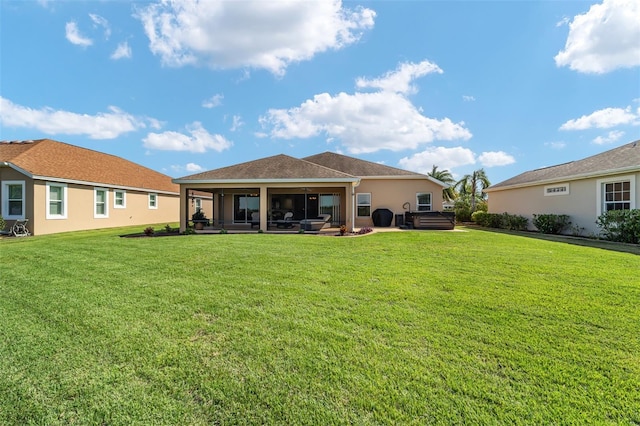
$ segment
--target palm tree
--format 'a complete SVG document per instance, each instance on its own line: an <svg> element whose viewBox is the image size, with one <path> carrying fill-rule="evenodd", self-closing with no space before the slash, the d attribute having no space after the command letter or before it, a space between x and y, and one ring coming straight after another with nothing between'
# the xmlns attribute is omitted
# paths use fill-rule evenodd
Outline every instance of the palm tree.
<svg viewBox="0 0 640 426"><path fill-rule="evenodd" d="M471 213L475 212L476 206L476 198L484 199L485 195L483 194L483 190L490 186L490 182L484 170L485 169L474 170L472 174L467 174L454 185L458 188L461 195L468 195L471 199Z"/></svg>
<svg viewBox="0 0 640 426"><path fill-rule="evenodd" d="M456 182L451 173L447 170L437 170L438 166L433 165L432 171L426 174L450 186L443 189L442 195L444 201L449 202L453 201L457 195L455 189Z"/></svg>

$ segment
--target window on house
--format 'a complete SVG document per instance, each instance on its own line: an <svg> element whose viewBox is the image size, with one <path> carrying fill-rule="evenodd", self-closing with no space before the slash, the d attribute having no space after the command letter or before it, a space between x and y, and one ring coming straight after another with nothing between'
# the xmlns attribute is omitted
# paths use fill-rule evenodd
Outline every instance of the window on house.
<svg viewBox="0 0 640 426"><path fill-rule="evenodd" d="M370 217L371 213L371 193L357 193L356 195L356 199L357 217Z"/></svg>
<svg viewBox="0 0 640 426"><path fill-rule="evenodd" d="M25 219L25 181L4 181L2 184L2 216L6 219Z"/></svg>
<svg viewBox="0 0 640 426"><path fill-rule="evenodd" d="M158 207L158 205L157 194L153 193L150 193L148 197L148 208L151 209L157 209Z"/></svg>
<svg viewBox="0 0 640 426"><path fill-rule="evenodd" d="M631 181L621 181L619 182L615 182L605 183L603 187L604 202L603 211L618 210L629 210L631 207Z"/></svg>
<svg viewBox="0 0 640 426"><path fill-rule="evenodd" d="M548 196L567 195L569 194L569 183L562 183L564 184L549 185L544 187L544 196Z"/></svg>
<svg viewBox="0 0 640 426"><path fill-rule="evenodd" d="M46 219L67 219L67 184L51 183L47 182L46 186L47 190L46 195L46 202L48 207L46 213Z"/></svg>
<svg viewBox="0 0 640 426"><path fill-rule="evenodd" d="M195 211L200 211L202 208L202 199L200 198L195 198Z"/></svg>
<svg viewBox="0 0 640 426"><path fill-rule="evenodd" d="M108 190L100 188L94 188L94 218L104 218L108 217Z"/></svg>
<svg viewBox="0 0 640 426"><path fill-rule="evenodd" d="M417 210L420 211L431 211L432 209L432 200L431 193L417 193L416 196L416 202Z"/></svg>
<svg viewBox="0 0 640 426"><path fill-rule="evenodd" d="M124 190L115 190L114 193L114 208L125 208L126 206L126 191Z"/></svg>

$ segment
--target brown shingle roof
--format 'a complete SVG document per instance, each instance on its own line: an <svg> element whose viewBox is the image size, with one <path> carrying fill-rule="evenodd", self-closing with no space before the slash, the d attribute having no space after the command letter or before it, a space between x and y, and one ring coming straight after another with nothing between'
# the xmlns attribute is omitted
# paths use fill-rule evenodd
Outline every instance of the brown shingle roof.
<svg viewBox="0 0 640 426"><path fill-rule="evenodd" d="M173 180L177 182L188 181L227 180L311 180L321 180L326 179L331 180L352 181L357 179L356 176L310 162L282 154L273 156L204 172Z"/></svg>
<svg viewBox="0 0 640 426"><path fill-rule="evenodd" d="M487 188L488 192L508 187L533 185L542 183L617 173L628 171L640 171L640 141L635 141L602 153L580 160L544 168L528 171L509 179Z"/></svg>
<svg viewBox="0 0 640 426"><path fill-rule="evenodd" d="M304 160L314 163L355 176L365 177L402 176L425 176L416 173L368 161L342 155L330 152L326 152L312 156L305 157Z"/></svg>
<svg viewBox="0 0 640 426"><path fill-rule="evenodd" d="M32 141L10 142L0 141L0 162L7 162L23 170L33 176L109 185L130 188L178 193L180 187L173 183L170 177L119 157L48 139Z"/></svg>

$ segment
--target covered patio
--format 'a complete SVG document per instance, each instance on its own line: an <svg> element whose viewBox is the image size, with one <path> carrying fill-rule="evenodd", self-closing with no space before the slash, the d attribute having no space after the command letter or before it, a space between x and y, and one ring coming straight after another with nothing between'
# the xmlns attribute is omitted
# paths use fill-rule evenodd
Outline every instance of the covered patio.
<svg viewBox="0 0 640 426"><path fill-rule="evenodd" d="M180 187L180 227L182 232L193 226L192 213L200 209L207 217L200 232L241 231L284 232L315 231L308 226L307 221L325 215L331 216L326 226L337 228L344 224L349 230L353 229L354 217L355 189L359 183L360 178L309 162L284 155L267 158L201 173L174 180ZM200 198L198 194L208 194Z"/></svg>

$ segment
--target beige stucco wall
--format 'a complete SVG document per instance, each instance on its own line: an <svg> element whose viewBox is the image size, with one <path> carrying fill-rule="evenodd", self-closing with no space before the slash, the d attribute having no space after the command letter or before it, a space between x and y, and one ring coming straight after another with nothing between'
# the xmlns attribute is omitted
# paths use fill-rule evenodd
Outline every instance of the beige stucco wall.
<svg viewBox="0 0 640 426"><path fill-rule="evenodd" d="M39 235L63 232L135 225L162 224L176 223L179 219L179 195L157 193L157 209L148 209L148 192L126 189L126 208L114 208L114 188L105 188L108 193L108 217L100 218L94 218L94 186L67 183L66 218L47 219L47 182L42 180L34 180L8 167L0 167L0 181L25 181L25 218L29 219L28 228L33 235ZM9 227L13 224L14 220L7 220Z"/></svg>
<svg viewBox="0 0 640 426"><path fill-rule="evenodd" d="M488 212L493 213L506 213L521 215L529 218L529 226L532 230L536 229L532 224L533 214L564 214L569 215L573 226L584 229L580 233L586 236L599 234L599 229L595 223L599 213L598 202L598 193L601 189L600 178L592 178L563 182L497 191L491 191L488 196ZM631 174L626 173L618 175L607 176L605 180L614 180L628 176L634 176L635 182L635 208L639 208L637 204L640 199L640 173ZM544 187L549 186L555 186L559 184L569 184L569 194L548 196L544 196ZM564 232L573 234L574 230L569 229Z"/></svg>
<svg viewBox="0 0 640 426"><path fill-rule="evenodd" d="M176 223L179 219L179 196L152 192L145 192L128 189L125 196L126 203L124 208L115 208L114 203L114 193L115 189L74 184L67 184L67 219L47 219L46 214L48 207L46 203L46 181L36 181L34 185L34 198L36 207L33 216L32 233L37 234L48 234L61 232L138 225L143 226L150 224ZM108 195L107 204L108 208L107 217L94 217L94 188L101 188L107 190ZM157 193L157 209L149 208L149 193Z"/></svg>
<svg viewBox="0 0 640 426"><path fill-rule="evenodd" d="M424 179L362 179L360 184L355 190L356 193L371 193L371 213L377 209L390 209L394 214L403 214L408 210L403 207L408 203L410 211L415 211L417 202L416 197L416 193L431 193L432 201L432 211L442 211L442 187L431 181ZM371 217L365 218L355 217L355 227L374 226Z"/></svg>
<svg viewBox="0 0 640 426"><path fill-rule="evenodd" d="M212 215L207 214L208 219L220 220L218 211L220 200L219 191L225 192L224 211L225 222L230 223L233 217L233 195L243 193L258 193L266 195L261 203L260 213L264 216L262 220L263 224L267 224L267 213L270 208L267 204L272 194L283 193L291 194L304 192L303 188L307 188L307 192L325 194L336 193L341 195L341 203L340 222L344 224L350 229L373 225L371 217L363 218L354 217L352 206L355 201L354 194L359 193L371 193L371 212L379 208L387 208L395 214L403 214L407 210L403 207L407 202L410 210L416 210L416 193L431 193L432 199L432 210L442 210L442 187L426 179L362 179L357 187L352 188L350 183L338 183L334 186L309 182L268 183L255 186L244 184L181 184L182 203L180 207L181 229L186 229L187 221L191 218L189 195L190 191L205 190L216 192L214 199L214 211Z"/></svg>

